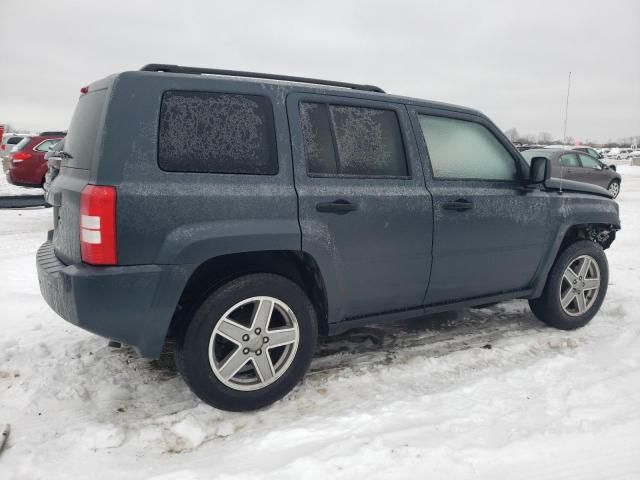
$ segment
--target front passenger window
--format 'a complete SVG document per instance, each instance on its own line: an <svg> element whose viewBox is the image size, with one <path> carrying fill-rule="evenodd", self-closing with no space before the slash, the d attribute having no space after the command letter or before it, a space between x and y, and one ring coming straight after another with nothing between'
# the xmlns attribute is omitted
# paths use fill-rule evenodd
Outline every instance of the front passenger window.
<svg viewBox="0 0 640 480"><path fill-rule="evenodd" d="M456 119L435 116L419 115L419 121L426 145L433 172L434 178L447 179L471 179L511 181L517 179L517 173L515 161L507 150L487 128L478 123Z"/></svg>
<svg viewBox="0 0 640 480"><path fill-rule="evenodd" d="M589 155L583 154L579 154L580 159L580 163L581 161L583 167L588 168L595 168L600 166L600 162L599 162L595 159Z"/></svg>

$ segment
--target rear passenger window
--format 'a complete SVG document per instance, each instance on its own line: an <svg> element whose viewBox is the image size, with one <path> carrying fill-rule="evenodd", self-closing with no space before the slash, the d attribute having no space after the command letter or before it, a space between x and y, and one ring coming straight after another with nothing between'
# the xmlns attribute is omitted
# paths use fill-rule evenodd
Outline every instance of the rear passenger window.
<svg viewBox="0 0 640 480"><path fill-rule="evenodd" d="M569 154L565 154L561 156L561 162L562 166L567 167L576 167L580 166L578 162L578 160L575 154L571 153Z"/></svg>
<svg viewBox="0 0 640 480"><path fill-rule="evenodd" d="M170 91L163 94L160 117L158 152L158 164L163 170L181 172L221 173L238 174L276 174L278 170L272 107L268 98L262 96L201 92Z"/></svg>
<svg viewBox="0 0 640 480"><path fill-rule="evenodd" d="M309 173L338 174L338 169L331 129L329 122L328 112L326 104L303 102L300 106L301 121L304 139L305 153Z"/></svg>
<svg viewBox="0 0 640 480"><path fill-rule="evenodd" d="M513 180L517 178L516 162L505 148L487 128L480 124L474 122L435 116L419 115L419 121L424 137L434 177L448 179Z"/></svg>
<svg viewBox="0 0 640 480"><path fill-rule="evenodd" d="M34 150L41 152L48 152L61 140L59 139L51 139L53 140L48 140L44 141L35 147Z"/></svg>
<svg viewBox="0 0 640 480"><path fill-rule="evenodd" d="M363 107L302 102L300 106L300 110L308 172L312 174L331 174L344 175L406 177L408 173L399 123L395 111Z"/></svg>

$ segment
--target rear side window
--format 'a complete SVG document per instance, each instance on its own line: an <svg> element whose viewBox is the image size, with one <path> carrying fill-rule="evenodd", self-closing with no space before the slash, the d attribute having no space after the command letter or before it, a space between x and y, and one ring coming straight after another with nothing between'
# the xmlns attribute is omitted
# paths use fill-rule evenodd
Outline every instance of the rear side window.
<svg viewBox="0 0 640 480"><path fill-rule="evenodd" d="M34 149L34 150L42 152L48 152L53 149L53 148L56 144L60 142L60 139L53 139L49 140L46 140L37 145Z"/></svg>
<svg viewBox="0 0 640 480"><path fill-rule="evenodd" d="M561 165L565 167L576 167L580 166L577 158L575 154L573 153L569 153L567 154L563 154L561 157Z"/></svg>
<svg viewBox="0 0 640 480"><path fill-rule="evenodd" d="M343 175L407 177L408 172L399 123L395 111L374 108L302 102L300 106L301 119L308 173L313 174L332 174Z"/></svg>
<svg viewBox="0 0 640 480"><path fill-rule="evenodd" d="M10 137L6 142L6 144L11 145L17 145L25 137L21 137L18 136L14 137Z"/></svg>
<svg viewBox="0 0 640 480"><path fill-rule="evenodd" d="M432 167L434 177L445 179L513 180L517 178L517 173L515 161L507 150L487 128L478 123L456 119L435 116L419 115L419 121L424 137Z"/></svg>
<svg viewBox="0 0 640 480"><path fill-rule="evenodd" d="M234 174L276 174L278 170L272 107L268 98L260 96L204 92L170 91L163 94L160 118L158 153L158 164L163 170L178 172L221 173Z"/></svg>
<svg viewBox="0 0 640 480"><path fill-rule="evenodd" d="M326 104L303 102L300 106L301 121L304 140L305 154L309 173L338 174L338 167L329 119L328 112Z"/></svg>

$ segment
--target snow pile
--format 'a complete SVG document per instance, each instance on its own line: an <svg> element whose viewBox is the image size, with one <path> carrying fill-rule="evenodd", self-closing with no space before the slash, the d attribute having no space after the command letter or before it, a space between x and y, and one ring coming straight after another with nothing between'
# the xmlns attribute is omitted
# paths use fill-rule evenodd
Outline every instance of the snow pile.
<svg viewBox="0 0 640 480"><path fill-rule="evenodd" d="M155 362L137 358L129 348L110 350L105 341L59 319L40 298L34 264L36 250L51 225L51 209L0 211L0 422L13 424L8 447L0 457L0 479L126 478L131 479L295 479L413 478L417 475L451 479L486 478L578 478L583 479L640 478L640 175L640 168L620 166L623 177L620 205L624 228L608 253L611 275L608 296L600 313L587 327L571 333L547 328L531 315L525 301L514 301L479 310L470 310L458 321L426 321L365 328L322 342L304 383L285 399L262 411L246 414L221 412L200 403L177 375L169 355Z"/></svg>

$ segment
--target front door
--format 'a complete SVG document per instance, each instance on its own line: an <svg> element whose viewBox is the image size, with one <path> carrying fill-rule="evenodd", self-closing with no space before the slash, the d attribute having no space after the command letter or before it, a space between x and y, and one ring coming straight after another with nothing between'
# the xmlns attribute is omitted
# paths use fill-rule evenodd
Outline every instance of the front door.
<svg viewBox="0 0 640 480"><path fill-rule="evenodd" d="M526 165L517 152L490 122L479 116L435 109L414 108L410 112L416 135L419 139L425 165L426 184L433 197L434 223L433 259L431 277L425 300L426 305L481 297L530 288L543 257L548 239L549 198L547 194L538 189L531 191L522 188L521 178L526 174Z"/></svg>
<svg viewBox="0 0 640 480"><path fill-rule="evenodd" d="M580 181L597 185L607 189L610 180L611 176L608 171L604 170L604 167L602 163L589 155L582 153L578 154L581 166L577 169L578 173L575 179Z"/></svg>
<svg viewBox="0 0 640 480"><path fill-rule="evenodd" d="M311 255L320 266L328 299L329 321L335 322L351 318L402 310L420 309L428 280L431 261L432 221L431 198L426 189L416 145L405 106L392 103L368 101L336 96L295 93L287 98L294 163L295 185L298 196L303 251Z"/></svg>

